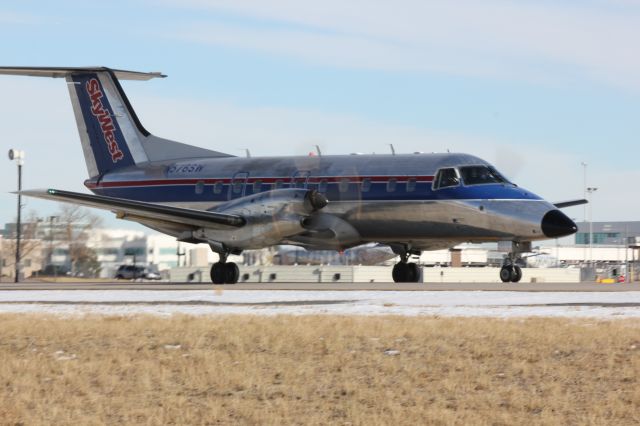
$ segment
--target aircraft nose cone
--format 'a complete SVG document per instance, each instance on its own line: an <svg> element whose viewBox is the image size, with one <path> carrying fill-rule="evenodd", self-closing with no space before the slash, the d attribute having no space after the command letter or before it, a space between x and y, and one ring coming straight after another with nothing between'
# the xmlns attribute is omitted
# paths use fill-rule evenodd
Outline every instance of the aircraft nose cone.
<svg viewBox="0 0 640 426"><path fill-rule="evenodd" d="M560 210L552 210L547 212L542 219L541 226L544 235L550 238L556 238L574 234L577 230L576 224Z"/></svg>

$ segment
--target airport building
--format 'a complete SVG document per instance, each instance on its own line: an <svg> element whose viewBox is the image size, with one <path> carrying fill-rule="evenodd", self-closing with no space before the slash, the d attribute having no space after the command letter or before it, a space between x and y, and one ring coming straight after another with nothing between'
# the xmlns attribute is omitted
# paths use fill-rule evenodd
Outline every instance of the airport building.
<svg viewBox="0 0 640 426"><path fill-rule="evenodd" d="M23 224L22 272L26 278L43 270L50 274L66 274L72 271L77 275L87 274L87 270L72 264L74 246L69 244L68 235L78 235L78 239L83 241L91 255L91 261L95 269L88 272L89 277L113 278L120 264L134 264L144 266L157 273L187 266L206 268L218 258L207 246L179 243L172 237L157 233L148 234L143 231L122 229L85 229L83 224L62 224L51 218ZM590 223L578 223L578 233L570 239L534 242L534 252L526 255L525 260L528 267L547 268L594 268L599 275L613 275L624 274L629 267L640 259L640 222L596 222ZM453 249L423 252L418 262L427 267L499 267L505 254L496 244L462 244ZM3 277L13 277L15 272L15 223L5 224L0 236L0 271ZM233 256L230 260L246 266L278 264L278 248L243 252L242 256ZM363 263L341 260L342 253L327 252L326 259L322 258L316 263L323 265L357 265ZM389 259L381 264L393 265L395 259ZM308 264L302 259L294 264L303 265ZM589 245L590 235L593 242Z"/></svg>
<svg viewBox="0 0 640 426"><path fill-rule="evenodd" d="M21 241L21 277L28 277L32 275L43 268L44 252L44 248L41 240L37 239L26 239ZM16 239L7 239L0 235L0 276L8 278L12 280L15 278L15 261Z"/></svg>
<svg viewBox="0 0 640 426"><path fill-rule="evenodd" d="M202 263L203 253L207 261L214 261L213 254L209 260L209 247L198 248L199 252L194 252L194 245L177 242L175 238L159 233L148 234L143 231L122 229L85 229L83 224L65 224L52 220L41 220L34 222L23 223L22 256L22 271L24 276L28 277L42 271L49 275L65 275L69 273L80 275L87 275L87 269L82 265L72 265L74 257L81 257L83 253L78 254L79 240L86 249L85 253L94 267L88 275L104 278L113 278L119 266L125 264L135 264L147 267L156 272L191 264L191 256L197 262ZM13 277L15 268L16 223L10 223L5 225L0 236L0 261L2 277ZM69 230L69 225L75 229Z"/></svg>
<svg viewBox="0 0 640 426"><path fill-rule="evenodd" d="M625 221L621 222L581 222L577 223L578 231L574 236L575 245L589 245L591 235L592 245L607 245L612 246L616 245L635 244L636 240L640 241L640 221Z"/></svg>

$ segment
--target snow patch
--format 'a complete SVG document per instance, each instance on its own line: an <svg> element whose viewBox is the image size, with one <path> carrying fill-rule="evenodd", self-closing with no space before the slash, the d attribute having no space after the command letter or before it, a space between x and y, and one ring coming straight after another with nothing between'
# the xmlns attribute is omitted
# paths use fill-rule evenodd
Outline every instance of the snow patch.
<svg viewBox="0 0 640 426"><path fill-rule="evenodd" d="M51 290L47 291L10 291L0 292L0 313L47 313L65 315L97 314L102 315L124 315L147 314L164 316L176 314L205 315L238 314L273 315L284 314L303 315L312 314L335 315L382 315L492 317L504 318L521 317L582 317L615 318L640 317L640 292L548 292L416 291L328 291L228 290L222 291L200 290L168 291L108 290L100 291L78 290Z"/></svg>

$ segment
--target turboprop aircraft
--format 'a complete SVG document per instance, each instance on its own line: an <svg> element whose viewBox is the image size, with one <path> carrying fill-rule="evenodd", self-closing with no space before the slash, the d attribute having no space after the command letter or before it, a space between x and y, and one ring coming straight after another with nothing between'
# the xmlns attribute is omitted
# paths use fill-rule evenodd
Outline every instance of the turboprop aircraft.
<svg viewBox="0 0 640 426"><path fill-rule="evenodd" d="M227 261L227 255L274 245L289 244L312 250L341 250L367 243L387 244L401 259L391 271L394 282L414 282L420 279L419 267L409 259L424 250L448 248L463 242L512 241L512 249L499 273L502 281L518 282L523 274L515 262L522 252L531 251L531 241L566 236L576 232L577 226L559 208L586 203L583 199L553 204L507 180L491 164L473 155L453 153L394 155L331 155L245 158L181 143L154 136L143 127L118 80L146 80L165 76L161 74L118 70L102 67L61 68L47 67L0 67L0 74L65 78L68 87L89 175L84 185L95 195L55 189L22 191L25 195L110 210L119 218L134 221L184 242L208 244L221 260L212 265L210 276L214 284L237 283L239 276L238 265Z"/></svg>

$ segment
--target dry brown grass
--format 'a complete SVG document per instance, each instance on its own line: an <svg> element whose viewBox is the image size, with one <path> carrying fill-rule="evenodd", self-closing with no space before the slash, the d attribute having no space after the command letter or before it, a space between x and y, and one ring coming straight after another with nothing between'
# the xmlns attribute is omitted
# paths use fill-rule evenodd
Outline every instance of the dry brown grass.
<svg viewBox="0 0 640 426"><path fill-rule="evenodd" d="M361 424L373 425L408 424L617 424L637 424L640 420L640 329L635 321L594 322L544 319L518 320L413 318L395 317L270 317L242 316L218 317L94 317L67 319L24 315L1 315L0 320L0 421L4 424ZM388 350L400 351L397 355L384 354Z"/></svg>

